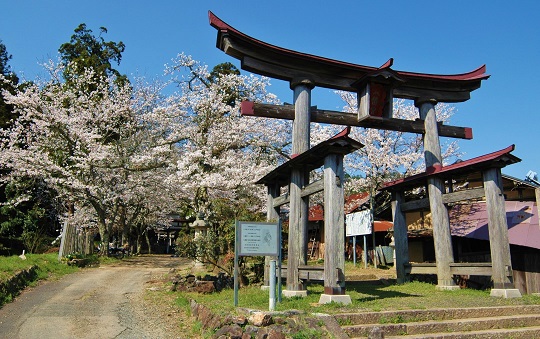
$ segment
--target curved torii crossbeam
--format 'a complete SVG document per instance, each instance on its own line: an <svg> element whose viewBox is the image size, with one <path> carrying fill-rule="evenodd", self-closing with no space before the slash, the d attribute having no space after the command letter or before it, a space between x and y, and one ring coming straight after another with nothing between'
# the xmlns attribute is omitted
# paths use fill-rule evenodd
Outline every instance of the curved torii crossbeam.
<svg viewBox="0 0 540 339"><path fill-rule="evenodd" d="M460 74L446 75L426 74L392 70L392 58L380 67L373 67L354 64L299 52L275 46L253 38L237 30L226 23L209 11L210 25L218 30L216 46L229 55L241 61L242 69L259 74L291 82L308 77L317 86L344 91L357 92L360 88L369 78L380 77L382 82L394 82L393 97L416 100L422 98L434 99L439 102L462 102L470 99L470 92L480 87L481 81L489 78L484 65L470 72Z"/></svg>
<svg viewBox="0 0 540 339"><path fill-rule="evenodd" d="M488 78L485 65L473 71L461 74L447 75L426 74L392 70L393 58L379 67L373 67L353 64L303 53L275 46L253 38L237 30L209 12L210 25L218 30L216 46L227 54L241 61L242 69L273 78L289 81L292 85L307 79L313 85L332 89L358 92L358 114L314 109L311 114L312 121L317 122L418 133L425 133L423 122L392 118L392 106L393 98L411 99L420 102L424 100L440 102L462 102L470 99L470 92L480 87L481 81ZM273 118L292 119L294 108L290 106L283 106L246 103L242 108L242 114ZM451 126L438 124L438 135L446 137L472 139L472 128Z"/></svg>

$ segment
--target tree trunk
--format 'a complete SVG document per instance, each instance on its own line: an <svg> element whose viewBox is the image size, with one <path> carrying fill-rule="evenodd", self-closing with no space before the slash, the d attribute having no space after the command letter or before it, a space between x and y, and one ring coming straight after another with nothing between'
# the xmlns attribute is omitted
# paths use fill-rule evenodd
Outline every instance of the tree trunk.
<svg viewBox="0 0 540 339"><path fill-rule="evenodd" d="M136 243L136 254L141 254L142 246L142 235L138 234L137 236Z"/></svg>
<svg viewBox="0 0 540 339"><path fill-rule="evenodd" d="M150 239L148 234L148 230L146 233L145 231L145 237L147 242L148 248L148 254L152 254L151 248L151 244Z"/></svg>

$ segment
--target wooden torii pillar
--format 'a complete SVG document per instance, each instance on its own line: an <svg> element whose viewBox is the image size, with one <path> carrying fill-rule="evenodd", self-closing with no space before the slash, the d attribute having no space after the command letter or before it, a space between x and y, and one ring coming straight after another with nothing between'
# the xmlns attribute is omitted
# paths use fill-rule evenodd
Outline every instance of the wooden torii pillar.
<svg viewBox="0 0 540 339"><path fill-rule="evenodd" d="M483 171L483 180L488 216L488 221L490 249L492 264L492 272L493 288L491 291L491 296L503 297L506 298L521 297L520 291L515 288L511 275L512 269L510 250L508 235L508 226L506 216L505 203L501 173L501 169L497 167L493 167ZM506 267L510 269L510 276L507 275Z"/></svg>
<svg viewBox="0 0 540 339"><path fill-rule="evenodd" d="M459 289L452 278L453 276L450 271L450 264L454 262L450 229L450 225L448 211L442 200L442 195L444 193L444 183L442 179L436 176L430 176L427 180L427 186L432 218L433 232L435 252L435 256L437 264L437 288L443 290ZM424 146L424 152L426 171L442 167L442 158L435 111L436 100L432 99L418 99L415 103L419 109L420 117L425 123Z"/></svg>
<svg viewBox="0 0 540 339"><path fill-rule="evenodd" d="M301 296L305 296L308 294L300 281L298 266L307 264L308 221L309 205L309 196L301 197L301 189L308 183L309 177L309 173L302 167L296 167L292 170L289 189L290 199L289 226L289 239L287 268L287 288L282 292L286 297ZM295 117L293 122L292 145L292 152L293 156L306 152L310 149L310 120L311 90L314 84L308 79L299 78L291 81L290 85L294 92L294 101Z"/></svg>

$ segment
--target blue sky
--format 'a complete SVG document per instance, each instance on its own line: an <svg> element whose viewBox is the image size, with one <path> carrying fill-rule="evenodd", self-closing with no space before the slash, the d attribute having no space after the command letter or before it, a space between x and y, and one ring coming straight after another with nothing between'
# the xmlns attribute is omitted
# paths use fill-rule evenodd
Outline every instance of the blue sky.
<svg viewBox="0 0 540 339"><path fill-rule="evenodd" d="M523 179L530 169L540 174L539 129L540 67L536 63L540 58L540 2L535 0L525 1L325 1L232 1L137 1L74 1L58 0L54 1L0 0L0 37L13 57L10 63L12 70L28 79L44 73L39 63L56 58L59 45L68 41L77 25L84 23L97 34L101 25L109 29L104 39L125 42L126 48L119 70L128 75L136 74L152 78L162 76L164 66L181 51L211 66L223 62L232 62L239 67L239 63L216 48L216 30L209 25L207 13L210 9L224 21L250 36L278 46L348 62L378 67L393 56L395 70L426 73L449 74L468 72L485 63L491 78L483 82L481 88L473 92L469 101L456 105L457 112L451 121L451 125L472 127L474 139L459 141L465 159L502 149L512 144L517 145L513 154L522 159L520 163L505 168L502 172ZM332 91L322 89L313 91L312 103L322 109L341 110L343 104ZM283 101L292 102L292 94L287 83L274 79L270 88Z"/></svg>

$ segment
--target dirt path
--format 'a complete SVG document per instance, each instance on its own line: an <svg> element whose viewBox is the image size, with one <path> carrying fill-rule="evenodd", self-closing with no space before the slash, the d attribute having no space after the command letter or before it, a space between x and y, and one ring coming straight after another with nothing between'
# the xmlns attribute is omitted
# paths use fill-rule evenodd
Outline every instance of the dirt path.
<svg viewBox="0 0 540 339"><path fill-rule="evenodd" d="M66 276L55 282L47 282L23 292L16 300L0 309L0 338L56 338L181 338L174 323L180 320L167 316L167 310L145 301L143 293L153 279L159 279L172 268L179 268L190 264L185 259L162 256L146 256L127 259L117 265L86 269L80 272Z"/></svg>

